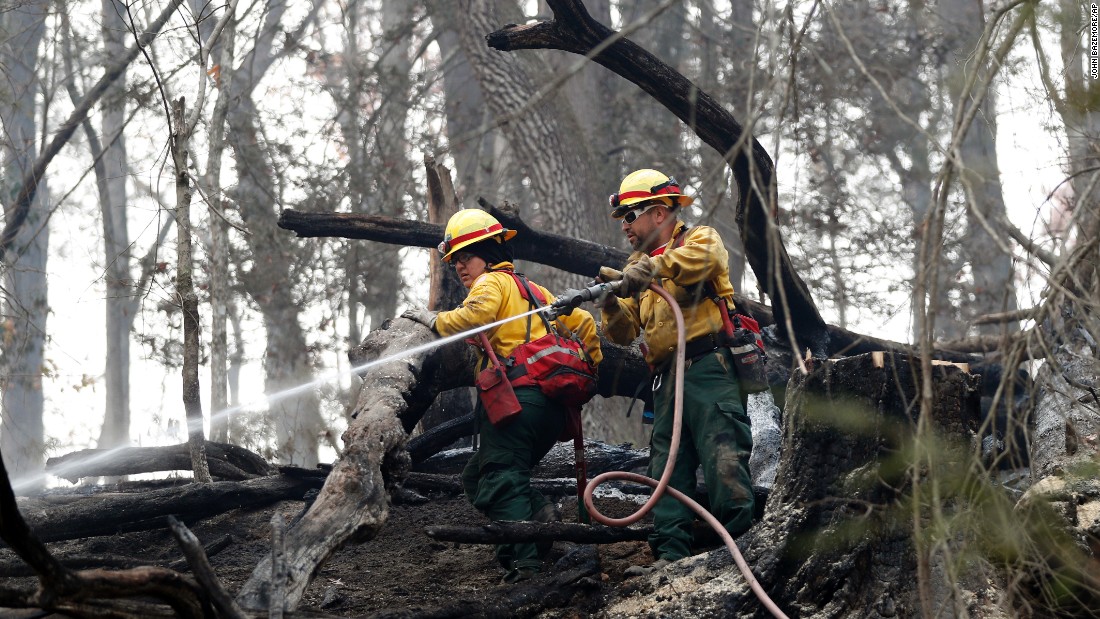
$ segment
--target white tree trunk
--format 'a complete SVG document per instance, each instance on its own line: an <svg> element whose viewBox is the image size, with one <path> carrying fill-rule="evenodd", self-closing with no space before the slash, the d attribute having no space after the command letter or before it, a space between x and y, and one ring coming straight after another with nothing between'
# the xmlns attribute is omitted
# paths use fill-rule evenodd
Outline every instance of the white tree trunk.
<svg viewBox="0 0 1100 619"><path fill-rule="evenodd" d="M210 372L211 390L210 405L212 441L227 442L240 438L231 434L228 416L229 400L227 309L231 292L229 288L229 249L228 224L216 214L210 217L209 253L211 322ZM225 27L214 50L215 65L219 67L215 81L218 93L208 130L209 148L204 179L205 194L213 203L208 206L215 213L225 213L227 201L223 197L220 174L225 146L225 124L229 106L230 88L233 72L236 20L235 16Z"/></svg>
<svg viewBox="0 0 1100 619"><path fill-rule="evenodd" d="M0 382L3 410L0 425L0 450L9 474L22 491L43 484L44 443L42 375L48 312L46 268L49 233L47 222L49 194L44 178L40 181L27 218L4 258L2 320L3 373ZM6 101L0 108L4 131L0 136L0 153L3 157L4 197L11 197L11 182L18 182L37 157L36 100L41 89L35 72L38 48L44 34L49 2L28 1L0 14L0 62L5 74L0 90Z"/></svg>
<svg viewBox="0 0 1100 619"><path fill-rule="evenodd" d="M299 386L313 379L308 349L300 322L299 307L291 295L292 258L285 233L277 229L272 196L278 185L261 147L252 92L276 57L273 41L282 34L281 20L287 8L285 2L269 2L262 30L253 38L251 51L237 64L230 87L232 105L229 111L227 141L234 151L239 179L235 194L243 219L248 222L250 234L246 237L254 267L241 275L245 287L260 308L268 340L265 356L265 394L274 395L290 387ZM311 391L278 399L271 403L268 414L275 426L277 457L280 461L312 468L318 461L318 438L322 432L318 395Z"/></svg>
<svg viewBox="0 0 1100 619"><path fill-rule="evenodd" d="M449 0L436 0L432 5L432 18L442 58L443 86L445 98L446 130L450 154L455 164L455 189L460 203L480 195L496 203L498 187L492 180L492 172L496 167L492 145L500 131L489 127L490 116L478 82L459 40L459 13L457 4Z"/></svg>
<svg viewBox="0 0 1100 619"><path fill-rule="evenodd" d="M126 75L124 71L104 95L101 107L101 130L106 191L101 197L100 208L104 234L104 269L106 288L106 350L104 376L106 405L104 419L97 446L106 449L128 445L130 428L129 337L137 305L133 298L130 244L127 222L127 191L128 163L124 132L126 109ZM101 11L105 63L112 63L124 53L129 32L124 21L127 13L125 4L116 0L102 0Z"/></svg>

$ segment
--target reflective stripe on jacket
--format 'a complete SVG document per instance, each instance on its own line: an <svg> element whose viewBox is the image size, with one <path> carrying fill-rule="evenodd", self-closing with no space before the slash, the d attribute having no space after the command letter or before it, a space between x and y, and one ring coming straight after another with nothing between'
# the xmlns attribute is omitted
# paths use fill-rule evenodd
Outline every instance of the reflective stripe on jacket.
<svg viewBox="0 0 1100 619"><path fill-rule="evenodd" d="M504 262L492 266L495 270L484 273L475 280L461 306L454 310L438 312L435 329L440 335L448 336L524 313L530 309L529 302L522 297L518 286L510 274L498 269L513 269L512 263ZM586 310L576 309L570 315L557 318L558 327L564 326L569 331L559 331L563 334L574 333L585 347L594 364L598 364L603 358L594 318ZM527 318L507 322L486 332L497 355L502 358L509 356L517 346L527 341L526 334ZM536 315L531 315L531 340L535 340L547 333L542 320ZM528 280L529 285L542 291L549 305L556 299L546 288Z"/></svg>
<svg viewBox="0 0 1100 619"><path fill-rule="evenodd" d="M733 287L729 280L728 253L718 233L712 227L702 226L691 227L680 246L675 240L686 225L679 221L671 239L665 246L664 253L651 258L656 270L655 281L673 296L683 311L687 341L722 331L723 323L718 306L703 292L704 284L710 282L719 295L727 300L732 311ZM676 339L676 324L673 312L663 298L650 289L633 298L618 299L618 305L602 312L603 333L613 342L624 345L631 343L642 331L648 350L645 360L653 367L670 358L675 349ZM642 256L642 252L633 252L628 261L632 262Z"/></svg>

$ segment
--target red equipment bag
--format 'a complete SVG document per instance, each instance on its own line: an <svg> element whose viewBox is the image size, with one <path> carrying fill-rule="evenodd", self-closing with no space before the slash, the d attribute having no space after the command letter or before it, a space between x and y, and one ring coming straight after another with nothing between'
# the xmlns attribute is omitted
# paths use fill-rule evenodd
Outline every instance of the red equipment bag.
<svg viewBox="0 0 1100 619"><path fill-rule="evenodd" d="M570 407L579 407L589 401L596 393L596 375L580 345L568 338L552 333L517 347L510 358L512 366L507 374L514 387L535 385L548 397Z"/></svg>
<svg viewBox="0 0 1100 619"><path fill-rule="evenodd" d="M490 421L496 427L505 427L522 409L513 389L513 387L483 331L480 335L482 345L490 360L490 365L480 372L476 380L478 395Z"/></svg>
<svg viewBox="0 0 1100 619"><path fill-rule="evenodd" d="M573 337L561 336L553 324L540 314L546 327L547 334L535 340L522 344L515 349L507 362L509 366L508 376L514 387L537 386L546 396L571 408L579 408L597 393L597 374L583 345ZM543 307L547 301L539 289L529 287L524 277L511 272L523 297L534 307ZM528 322L528 339L530 339L530 322Z"/></svg>
<svg viewBox="0 0 1100 619"><path fill-rule="evenodd" d="M769 389L769 383L765 366L766 354L760 333L760 329L756 320L750 317L738 314L733 314L732 321L734 329L730 346L735 368L741 383L741 387L747 394L760 393Z"/></svg>

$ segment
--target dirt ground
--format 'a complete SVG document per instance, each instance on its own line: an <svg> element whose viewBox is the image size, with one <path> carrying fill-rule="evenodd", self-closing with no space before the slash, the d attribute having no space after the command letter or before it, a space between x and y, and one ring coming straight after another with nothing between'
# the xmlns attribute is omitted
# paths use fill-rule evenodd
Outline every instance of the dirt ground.
<svg viewBox="0 0 1100 619"><path fill-rule="evenodd" d="M400 616L403 609L420 613L505 597L513 585L500 584L504 571L496 564L491 546L437 542L425 535L425 527L436 524L474 524L488 522L462 496L432 495L423 504L393 504L384 527L375 539L338 550L320 569L298 608L331 616L354 617L377 615ZM250 511L235 510L189 525L202 544L207 546L228 537L230 543L210 556L210 562L227 589L235 595L270 548L270 520L276 508L288 523L302 511L305 503L292 500L267 509ZM584 594L578 594L547 616L582 617L604 604L623 583L623 571L632 564L647 564L653 559L645 542L622 542L598 546L599 570ZM166 566L183 557L167 529L50 544L50 550L59 558L94 555L134 558ZM544 574L530 584L549 581L566 567L555 567L555 562L577 546L559 541L544 565ZM614 499L598 499L598 506L607 516L626 516L638 507L635 503ZM559 500L565 522L576 522L576 498ZM11 552L0 550L0 560L11 561ZM31 586L33 579L11 579Z"/></svg>

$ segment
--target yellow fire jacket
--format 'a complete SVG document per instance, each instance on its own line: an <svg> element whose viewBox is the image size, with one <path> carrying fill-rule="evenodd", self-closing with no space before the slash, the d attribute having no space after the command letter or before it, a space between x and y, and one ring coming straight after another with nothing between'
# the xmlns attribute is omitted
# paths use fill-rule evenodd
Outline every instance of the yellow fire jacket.
<svg viewBox="0 0 1100 619"><path fill-rule="evenodd" d="M524 313L531 308L527 300L523 298L515 281L507 272L496 270L484 273L474 281L465 300L460 307L450 311L442 311L437 314L435 329L440 335L448 336ZM575 334L584 346L594 365L598 365L602 358L602 353L594 319L587 311L576 309L569 315L560 317L556 321L561 334ZM528 319L518 319L502 324L486 332L494 350L501 360L511 354L515 348L526 341ZM547 334L544 323L537 315L531 315L530 320L532 341ZM528 280L532 290L541 290L549 305L556 299L547 289ZM514 269L512 263L504 262L493 265L493 269ZM478 367L485 367L484 354Z"/></svg>
<svg viewBox="0 0 1100 619"><path fill-rule="evenodd" d="M728 254L718 233L711 227L699 226L689 229L682 246L672 247L685 224L679 221L669 242L664 247L664 253L651 258L656 270L655 282L671 294L683 312L687 341L722 331L723 322L718 305L707 296L703 289L706 282L710 283L719 296L726 299L730 309L734 308L732 297L734 291L729 279ZM614 343L629 345L642 330L647 347L646 361L651 365L658 365L671 357L676 345L676 325L674 313L663 298L651 290L647 290L632 298L617 299L617 304L602 310L603 333ZM632 262L643 256L642 252L634 252L627 261Z"/></svg>

